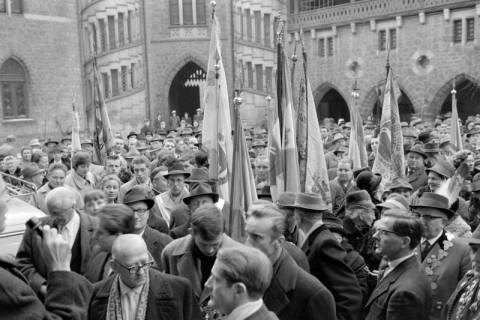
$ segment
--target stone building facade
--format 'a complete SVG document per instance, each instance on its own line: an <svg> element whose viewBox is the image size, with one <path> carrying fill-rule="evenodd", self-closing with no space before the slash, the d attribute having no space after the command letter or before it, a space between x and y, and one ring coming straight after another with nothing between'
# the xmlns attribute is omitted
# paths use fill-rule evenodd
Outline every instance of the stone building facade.
<svg viewBox="0 0 480 320"><path fill-rule="evenodd" d="M436 115L450 111L452 84L456 85L459 114L464 119L469 115L480 114L480 4L476 1L454 0L410 1L393 0L347 1L317 1L301 0L289 2L288 29L289 33L288 44L291 50L303 29L303 38L309 58L309 75L314 93L319 117L349 118L347 106L358 106L364 117L378 114L378 109L386 75L387 56L402 93L399 104L402 120L408 120L413 113L430 120ZM351 97L355 82L360 96L356 101Z"/></svg>
<svg viewBox="0 0 480 320"><path fill-rule="evenodd" d="M81 114L84 114L82 88L82 71L80 60L79 36L77 22L77 0L58 0L50 1L24 0L8 0L0 2L0 96L1 105L0 122L0 137L15 134L21 143L33 138L44 138L49 137L60 138L62 133L71 129L72 97Z"/></svg>

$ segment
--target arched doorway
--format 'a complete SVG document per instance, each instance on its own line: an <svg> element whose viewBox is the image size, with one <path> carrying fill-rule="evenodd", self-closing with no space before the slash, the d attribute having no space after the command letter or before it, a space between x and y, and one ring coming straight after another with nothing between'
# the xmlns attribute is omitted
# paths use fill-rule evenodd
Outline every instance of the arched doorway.
<svg viewBox="0 0 480 320"><path fill-rule="evenodd" d="M400 121L405 122L410 122L411 115L415 114L415 110L411 101L407 94L402 90L400 90L401 94L398 100L398 104L400 117ZM381 95L377 94L377 98L374 106L372 112L373 118L379 122L381 118L383 102L383 91L379 94Z"/></svg>
<svg viewBox="0 0 480 320"><path fill-rule="evenodd" d="M348 122L350 119L350 115L348 105L340 93L336 89L330 88L326 93L319 102L317 106L317 114L319 121L321 121L326 118L332 118L336 120L341 118Z"/></svg>
<svg viewBox="0 0 480 320"><path fill-rule="evenodd" d="M459 117L464 120L469 116L480 114L480 85L471 81L467 79L465 79L457 84L456 87L457 108ZM448 94L443 103L441 109L440 113L443 114L451 112L452 102L452 95Z"/></svg>
<svg viewBox="0 0 480 320"><path fill-rule="evenodd" d="M202 107L203 102L202 99L205 85L206 73L200 66L193 62L189 62L178 71L171 84L169 91L169 104L170 110L176 110L178 116L183 116L185 112L189 113L190 117L193 117L196 109Z"/></svg>

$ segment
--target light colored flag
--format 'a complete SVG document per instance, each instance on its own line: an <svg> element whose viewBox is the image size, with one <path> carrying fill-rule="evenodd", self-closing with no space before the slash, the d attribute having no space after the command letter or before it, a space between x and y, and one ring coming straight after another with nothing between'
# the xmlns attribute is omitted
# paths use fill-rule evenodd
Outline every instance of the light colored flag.
<svg viewBox="0 0 480 320"><path fill-rule="evenodd" d="M72 118L72 152L74 152L82 150L81 148L80 133L80 124L78 112L76 109L75 105L73 103Z"/></svg>
<svg viewBox="0 0 480 320"><path fill-rule="evenodd" d="M462 150L463 148L463 143L461 133L461 129L459 125L459 121L456 95L455 84L453 85L452 96L452 114L451 129L450 136L451 142L457 149L458 150Z"/></svg>
<svg viewBox="0 0 480 320"><path fill-rule="evenodd" d="M218 180L218 190L221 197L227 201L230 196L229 182L232 165L233 146L231 132L231 119L228 92L224 66L222 61L219 32L220 28L216 16L213 14L208 64L204 102L204 112L202 144L209 156L209 178Z"/></svg>
<svg viewBox="0 0 480 320"><path fill-rule="evenodd" d="M365 141L364 136L363 124L361 116L356 104L350 108L350 115L352 126L349 143L349 157L353 162L353 167L356 169L363 168L368 166L368 158L367 154Z"/></svg>
<svg viewBox="0 0 480 320"><path fill-rule="evenodd" d="M327 204L331 206L331 196L322 137L318 120L314 98L307 72L307 57L306 53L303 49L303 77L301 81L300 93L300 99L298 107L297 126L297 144L299 155L300 172L301 180L301 190L302 192L319 194Z"/></svg>
<svg viewBox="0 0 480 320"><path fill-rule="evenodd" d="M284 50L281 44L279 44L280 63L277 67L277 82L280 87L277 87L277 95L278 109L282 111L283 121L281 128L282 142L281 155L283 158L284 191L289 192L300 192L300 182L298 157L296 143L294 118L296 119L293 108L291 84L290 71L287 62L288 61Z"/></svg>
<svg viewBox="0 0 480 320"><path fill-rule="evenodd" d="M245 214L253 203L257 198L256 188L245 139L243 128L238 109L235 113L234 148L232 173L231 188L231 196L230 211L226 219L226 223L229 235L234 239L240 241L244 240Z"/></svg>
<svg viewBox="0 0 480 320"><path fill-rule="evenodd" d="M283 157L281 157L281 145L280 124L280 120L278 116L277 109L269 107L267 115L268 133L268 153L270 166L269 170L270 186L270 191L272 196L272 200L275 201L278 199L278 195L283 192L284 188L283 163Z"/></svg>
<svg viewBox="0 0 480 320"><path fill-rule="evenodd" d="M109 150L113 147L113 135L104 96L102 81L98 71L96 60L94 57L93 68L93 99L95 108L94 113L95 126L94 131L94 163L101 165L103 165Z"/></svg>
<svg viewBox="0 0 480 320"><path fill-rule="evenodd" d="M400 121L398 103L398 99L400 91L396 82L393 77L392 69L390 68L388 72L384 95L380 125L379 142L378 151L372 169L372 173L379 173L383 176L382 185L384 185L396 177L405 177L405 166L403 146L403 139Z"/></svg>

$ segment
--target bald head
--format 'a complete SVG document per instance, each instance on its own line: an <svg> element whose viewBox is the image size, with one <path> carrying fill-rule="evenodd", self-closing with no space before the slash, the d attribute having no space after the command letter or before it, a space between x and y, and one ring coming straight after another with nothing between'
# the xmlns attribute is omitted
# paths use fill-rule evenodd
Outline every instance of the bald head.
<svg viewBox="0 0 480 320"><path fill-rule="evenodd" d="M52 207L65 209L73 207L75 203L75 191L68 187L59 187L54 189L47 193L46 198L46 203L48 208Z"/></svg>
<svg viewBox="0 0 480 320"><path fill-rule="evenodd" d="M134 234L124 234L117 237L113 243L112 250L112 257L117 260L124 262L131 260L136 257L144 255L148 255L148 250L146 244L144 240L140 235Z"/></svg>

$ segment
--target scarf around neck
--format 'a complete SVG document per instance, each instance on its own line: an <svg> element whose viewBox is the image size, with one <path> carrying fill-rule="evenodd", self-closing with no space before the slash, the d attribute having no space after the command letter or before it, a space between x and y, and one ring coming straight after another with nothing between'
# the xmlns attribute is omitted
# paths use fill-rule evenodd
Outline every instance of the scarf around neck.
<svg viewBox="0 0 480 320"><path fill-rule="evenodd" d="M125 319L123 318L121 298L120 281L120 276L116 274L111 287L107 305L107 309L106 320L144 320L145 318L147 308L149 285L149 272L150 271L146 270L146 281L140 293L140 297L137 308L135 319Z"/></svg>

